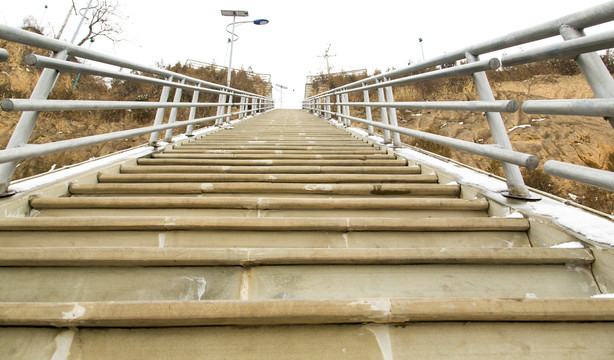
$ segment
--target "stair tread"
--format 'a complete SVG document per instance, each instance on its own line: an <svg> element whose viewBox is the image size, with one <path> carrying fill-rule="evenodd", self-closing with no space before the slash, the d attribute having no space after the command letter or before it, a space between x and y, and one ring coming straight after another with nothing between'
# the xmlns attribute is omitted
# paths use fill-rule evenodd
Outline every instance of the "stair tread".
<svg viewBox="0 0 614 360"><path fill-rule="evenodd" d="M62 208L78 208L82 209L95 208L178 208L251 209L337 209L351 210L366 209L391 210L488 210L488 201L481 199L467 199L413 198L387 199L368 197L329 199L305 197L301 198L247 197L111 197L76 197L35 197L30 200L30 207L37 209Z"/></svg>
<svg viewBox="0 0 614 360"><path fill-rule="evenodd" d="M258 325L313 324L389 323L468 321L512 321L516 322L555 321L575 322L594 321L614 321L614 299L577 298L569 299L472 299L398 299L382 298L372 299L358 298L343 300L275 300L253 301L232 300L222 301L174 301L118 302L112 301L98 302L0 303L0 326L102 327L153 327L219 325Z"/></svg>
<svg viewBox="0 0 614 360"><path fill-rule="evenodd" d="M199 248L168 248L126 247L120 248L98 247L56 247L52 248L30 247L4 248L0 254L0 266L206 266L215 266L224 265L233 266L329 264L515 264L591 264L594 258L588 249L531 248L453 248L449 249L429 248L402 249L352 248Z"/></svg>
<svg viewBox="0 0 614 360"><path fill-rule="evenodd" d="M436 183L438 179L436 175L408 174L399 175L361 174L338 174L334 173L330 174L294 174L280 173L270 174L266 173L260 174L248 174L238 173L234 174L214 173L210 174L190 173L183 173L159 173L131 174L127 173L121 174L100 174L98 178L99 182L203 182L258 182L281 183L370 183L376 182L387 183Z"/></svg>
<svg viewBox="0 0 614 360"><path fill-rule="evenodd" d="M317 183L311 182L281 183L244 182L238 181L233 183L207 182L203 183L193 182L181 182L178 178L176 183L144 183L135 181L130 183L112 182L93 184L80 184L74 183L69 186L69 191L73 194L97 194L101 193L110 194L124 193L129 194L205 194L218 193L255 193L259 194L268 193L339 195L365 195L388 196L457 196L460 192L460 185L430 184L426 183L414 184L392 183L366 183L362 184L350 183Z"/></svg>
<svg viewBox="0 0 614 360"><path fill-rule="evenodd" d="M91 217L83 216L73 217L24 217L0 218L0 227L6 230L14 231L22 230L45 231L107 230L233 230L256 231L260 230L299 231L365 231L369 232L390 231L486 231L490 230L511 231L526 231L529 227L529 221L523 218L472 218L469 223L466 219L452 218L429 218L417 219L395 218L302 218L298 217L284 218L264 217L260 218L242 217L226 217L204 218L193 216L134 216L130 217L96 216Z"/></svg>

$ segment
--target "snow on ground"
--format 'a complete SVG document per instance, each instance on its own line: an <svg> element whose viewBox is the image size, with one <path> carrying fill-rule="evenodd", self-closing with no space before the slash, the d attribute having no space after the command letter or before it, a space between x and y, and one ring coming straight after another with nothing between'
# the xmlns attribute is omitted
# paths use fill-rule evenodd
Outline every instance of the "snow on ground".
<svg viewBox="0 0 614 360"><path fill-rule="evenodd" d="M512 132L513 130L525 128L531 127L530 123L525 125L518 125L513 127L509 129L508 128L508 132Z"/></svg>

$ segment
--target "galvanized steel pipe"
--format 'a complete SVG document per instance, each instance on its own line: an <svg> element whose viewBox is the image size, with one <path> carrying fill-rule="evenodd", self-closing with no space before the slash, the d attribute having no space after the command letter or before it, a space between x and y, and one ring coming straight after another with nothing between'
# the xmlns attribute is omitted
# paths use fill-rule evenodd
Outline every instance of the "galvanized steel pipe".
<svg viewBox="0 0 614 360"><path fill-rule="evenodd" d="M556 44L545 46L523 51L515 54L505 55L501 58L503 66L513 66L533 62L555 58L564 59L571 59L580 54L601 50L614 47L614 30L603 33L574 39Z"/></svg>
<svg viewBox="0 0 614 360"><path fill-rule="evenodd" d="M614 173L612 172L561 162L552 160L548 160L544 165L544 171L551 175L568 179L603 188L609 190L614 191Z"/></svg>
<svg viewBox="0 0 614 360"><path fill-rule="evenodd" d="M609 98L605 99L581 99L547 100L530 100L523 103L522 108L523 112L530 114L572 115L583 116L614 117L614 99Z"/></svg>
<svg viewBox="0 0 614 360"><path fill-rule="evenodd" d="M482 156L525 167L531 169L535 169L539 164L539 159L534 155L522 153L511 150L504 149L496 145L490 145L478 144L434 134L400 127L396 127L375 122L369 121L354 117L348 117L354 121L359 122L413 137L471 153Z"/></svg>
<svg viewBox="0 0 614 360"><path fill-rule="evenodd" d="M214 103L180 103L158 102L132 101L106 101L84 100L59 100L15 99L4 99L1 103L1 107L3 111L67 111L90 110L119 110L142 109L171 108L211 107L226 104Z"/></svg>
<svg viewBox="0 0 614 360"><path fill-rule="evenodd" d="M493 101L437 101L415 102L401 102L389 103L367 102L362 102L342 103L342 105L373 107L412 109L437 110L462 111L487 112L503 112L512 113L517 111L520 107L517 101L513 100L497 100Z"/></svg>

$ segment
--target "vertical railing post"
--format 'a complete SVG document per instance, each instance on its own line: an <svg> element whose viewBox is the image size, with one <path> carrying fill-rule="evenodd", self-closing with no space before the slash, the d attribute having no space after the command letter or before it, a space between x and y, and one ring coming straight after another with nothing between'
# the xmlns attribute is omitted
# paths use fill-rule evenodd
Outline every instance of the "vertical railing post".
<svg viewBox="0 0 614 360"><path fill-rule="evenodd" d="M351 127L351 120L349 119L350 113L350 109L349 105L343 105L343 113L345 117L345 126L347 127ZM344 93L343 95L342 93L342 100L345 104L349 103L349 97L348 93Z"/></svg>
<svg viewBox="0 0 614 360"><path fill-rule="evenodd" d="M227 110L226 114L227 114L226 118L224 120L225 122L230 123L232 116L233 99L234 95L232 92L228 97L228 103Z"/></svg>
<svg viewBox="0 0 614 360"><path fill-rule="evenodd" d="M597 52L591 52L578 55L575 60L576 61L593 92L597 98L614 98L614 80ZM585 36L583 31L567 25L562 25L559 30L564 40L572 40ZM609 121L611 126L614 127L614 117L606 117L605 119Z"/></svg>
<svg viewBox="0 0 614 360"><path fill-rule="evenodd" d="M380 107L381 120L382 124L387 125L389 125L388 118L388 112L385 107ZM378 94L378 102L383 103L387 102L386 101L384 93L384 89L380 86L377 90ZM383 130L384 138L384 142L387 143L391 143L391 138L390 131L385 129Z"/></svg>
<svg viewBox="0 0 614 360"><path fill-rule="evenodd" d="M326 120L330 120L331 118L331 113L330 115L331 108L331 104L330 106L331 100L330 95L328 95L327 94L325 102L326 100L325 110L326 110L324 118Z"/></svg>
<svg viewBox="0 0 614 360"><path fill-rule="evenodd" d="M503 170L505 174L508 191L502 195L509 197L528 200L535 200L540 198L531 194L524 182L522 175L518 166L504 162L501 162ZM486 112L486 116L494 142L498 146L504 149L513 150L502 118L500 112ZM484 71L482 71L473 74L474 81L479 97L481 101L496 101L486 75ZM467 62L472 63L478 61L479 57L470 53L466 53Z"/></svg>
<svg viewBox="0 0 614 360"><path fill-rule="evenodd" d="M365 105L365 112L366 120L369 121L373 121L372 118L372 111L371 107L367 105L366 107ZM368 90L363 90L363 98L365 103L370 103L369 92ZM368 125L368 135L373 136L374 134L374 129L372 125ZM363 87L367 84L363 83L362 85Z"/></svg>
<svg viewBox="0 0 614 360"><path fill-rule="evenodd" d="M178 108L176 107L172 107L170 113L168 123L169 125L175 123L178 112ZM173 102L175 104L181 103L182 88L176 88L174 97ZM172 128L166 130L164 141L170 142L172 140L172 136L173 130ZM182 84L186 83L184 79L182 79L181 84Z"/></svg>
<svg viewBox="0 0 614 360"><path fill-rule="evenodd" d="M253 97L255 98L252 98L251 115L254 116L256 115L257 107L257 98Z"/></svg>
<svg viewBox="0 0 614 360"><path fill-rule="evenodd" d="M31 135L38 117L39 111L24 111L21 115L19 120L7 145L6 149L21 147L27 143ZM42 72L29 99L47 99L59 74L56 69L45 68ZM4 195L8 195L7 190L14 173L17 167L18 161L9 162L0 165L0 196ZM53 58L63 60L67 58L67 51L60 51L52 55Z"/></svg>
<svg viewBox="0 0 614 360"><path fill-rule="evenodd" d="M239 116L238 114L239 119L242 119L244 117L245 105L245 96L241 96L240 99Z"/></svg>
<svg viewBox="0 0 614 360"><path fill-rule="evenodd" d="M335 94L336 103L337 111L337 120L343 124L344 125L346 124L342 115L342 108L340 104L340 96L339 94Z"/></svg>
<svg viewBox="0 0 614 360"><path fill-rule="evenodd" d="M220 116L224 115L226 99L227 94L220 94L218 98L218 104L217 108L216 117L220 117L216 119L215 126L221 126L223 122L223 119Z"/></svg>
<svg viewBox="0 0 614 360"><path fill-rule="evenodd" d="M188 120L189 121L193 120L195 119L196 111L196 107L194 106L190 108L190 110ZM199 91L194 91L192 99L192 104L197 104L198 102L199 95ZM191 124L187 126L187 127L185 135L189 137L192 137L193 125ZM196 86L200 87L200 83Z"/></svg>
<svg viewBox="0 0 614 360"><path fill-rule="evenodd" d="M164 117L165 108L157 108L156 115L154 121L154 126L161 125ZM170 86L164 86L160 98L160 102L163 103L167 102L170 92ZM156 146L159 138L159 131L157 132L153 132L150 136L150 145ZM172 81L173 77L171 76L167 78L167 81Z"/></svg>
<svg viewBox="0 0 614 360"><path fill-rule="evenodd" d="M396 108L392 107L388 107L389 118L389 122L391 126L398 127L398 123L397 119ZM393 90L391 86L387 86L385 89L386 98L388 103L393 104L394 102ZM402 146L399 133L395 131L396 132L392 132L392 136L393 146L399 147Z"/></svg>

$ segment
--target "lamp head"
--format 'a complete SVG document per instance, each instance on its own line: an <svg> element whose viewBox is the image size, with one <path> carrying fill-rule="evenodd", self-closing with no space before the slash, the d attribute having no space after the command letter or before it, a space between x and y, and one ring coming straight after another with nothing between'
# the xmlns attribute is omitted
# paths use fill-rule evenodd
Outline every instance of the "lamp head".
<svg viewBox="0 0 614 360"><path fill-rule="evenodd" d="M265 19L256 19L258 20L254 20L253 23L257 25L265 25L269 23L269 20Z"/></svg>

